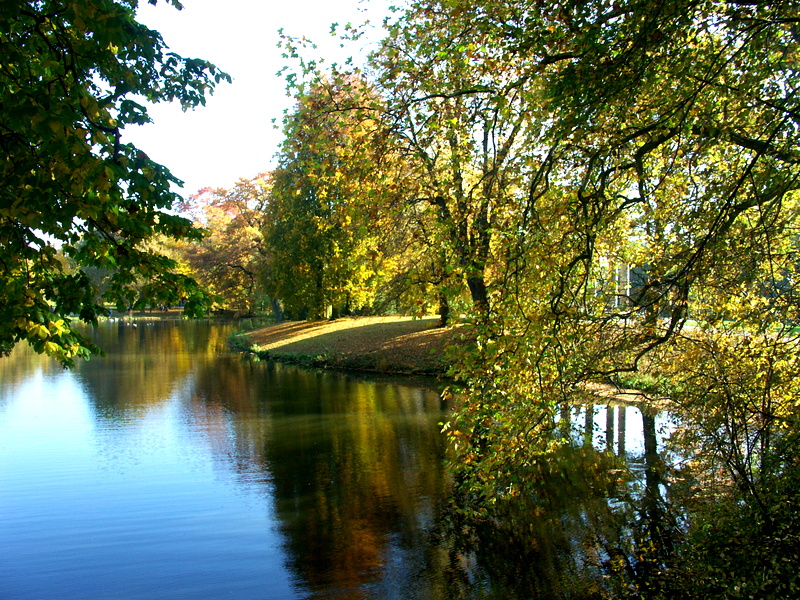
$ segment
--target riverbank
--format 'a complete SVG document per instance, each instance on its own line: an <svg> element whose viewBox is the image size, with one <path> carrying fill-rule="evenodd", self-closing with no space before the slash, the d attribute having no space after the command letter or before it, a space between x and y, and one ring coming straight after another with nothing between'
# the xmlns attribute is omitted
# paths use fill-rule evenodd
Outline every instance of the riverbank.
<svg viewBox="0 0 800 600"><path fill-rule="evenodd" d="M266 326L232 338L232 344L239 349L254 353L261 358L327 368L393 374L444 375L449 367L445 347L454 340L456 329L439 327L437 317L415 318L398 316L343 318L330 321L306 322L288 322Z"/></svg>
<svg viewBox="0 0 800 600"><path fill-rule="evenodd" d="M231 338L231 345L239 350L252 353L262 359L323 368L385 374L444 376L451 365L447 346L459 342L459 327L439 327L437 317L417 319L402 316L341 318L331 321L300 321L271 324ZM595 382L582 385L593 398L624 405L639 405L643 403L665 409L666 401L657 394L651 394L624 386Z"/></svg>

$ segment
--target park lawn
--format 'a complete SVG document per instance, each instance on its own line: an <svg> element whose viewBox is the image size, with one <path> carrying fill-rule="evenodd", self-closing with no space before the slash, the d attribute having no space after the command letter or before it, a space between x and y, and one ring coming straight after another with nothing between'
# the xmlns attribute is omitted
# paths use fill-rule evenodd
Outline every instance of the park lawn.
<svg viewBox="0 0 800 600"><path fill-rule="evenodd" d="M342 318L330 321L296 321L270 325L242 335L234 343L239 347L243 347L263 358L340 369L384 373L444 375L449 366L445 347L453 341L459 328L440 328L436 317L416 318L401 316Z"/></svg>

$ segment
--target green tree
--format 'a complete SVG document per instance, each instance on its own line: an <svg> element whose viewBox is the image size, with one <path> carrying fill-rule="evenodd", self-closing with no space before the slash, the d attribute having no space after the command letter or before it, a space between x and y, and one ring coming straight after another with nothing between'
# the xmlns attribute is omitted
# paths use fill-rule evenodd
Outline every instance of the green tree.
<svg viewBox="0 0 800 600"><path fill-rule="evenodd" d="M322 77L305 92L299 93L297 109L285 119L285 138L279 158L264 226L265 239L273 260L268 276L270 296L279 298L292 316L316 318L371 309L378 299L378 291L392 276L391 256L397 237L387 221L388 209L397 190L392 160L383 152L385 132L380 122L379 104L375 95L358 75L338 73L329 78Z"/></svg>
<svg viewBox="0 0 800 600"><path fill-rule="evenodd" d="M26 339L37 351L51 354L68 366L76 356L85 357L99 350L72 327L71 315L90 323L105 312L101 302L110 302L121 309L149 303L175 304L184 299L188 314L194 314L204 305L204 296L191 279L169 273L174 262L143 247L142 242L154 236L198 237L188 220L166 212L177 198L170 186L181 183L164 167L150 160L145 153L123 140L123 127L150 121L141 98L151 102L178 100L187 109L201 104L217 83L231 79L207 61L183 58L169 51L160 35L135 20L136 0L42 1L8 0L0 6L3 27L0 36L0 179L0 323L0 353L8 353L15 344ZM83 268L101 268L113 271L103 296L99 298ZM57 258L59 250L80 266L70 273Z"/></svg>
<svg viewBox="0 0 800 600"><path fill-rule="evenodd" d="M415 3L390 27L380 49L370 56L386 103L384 119L388 122L406 159L416 167L416 183L406 201L425 208L432 219L431 253L443 274L442 289L449 295L458 296L461 281L467 286L476 314L489 317L492 294L501 291L503 271L503 240L525 192L522 186L526 174L540 162L530 146L526 149L520 144L529 142L536 115L523 100L535 81L520 82L518 65L510 61L475 61L485 40L455 11L439 10L431 3Z"/></svg>

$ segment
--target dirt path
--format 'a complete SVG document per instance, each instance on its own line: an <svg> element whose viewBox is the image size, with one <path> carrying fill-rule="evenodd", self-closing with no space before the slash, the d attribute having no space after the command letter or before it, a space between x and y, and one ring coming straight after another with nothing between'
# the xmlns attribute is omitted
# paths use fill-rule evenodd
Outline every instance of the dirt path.
<svg viewBox="0 0 800 600"><path fill-rule="evenodd" d="M262 357L324 367L385 373L443 374L448 366L444 347L454 338L454 329L437 327L438 320L434 317L420 319L394 316L390 317L372 317L344 318L331 321L307 322L288 322L270 326L245 334L245 343L239 343Z"/></svg>

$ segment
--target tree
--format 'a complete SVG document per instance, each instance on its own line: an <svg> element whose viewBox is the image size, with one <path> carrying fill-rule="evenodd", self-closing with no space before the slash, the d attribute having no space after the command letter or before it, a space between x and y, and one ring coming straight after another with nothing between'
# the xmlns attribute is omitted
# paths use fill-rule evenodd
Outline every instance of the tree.
<svg viewBox="0 0 800 600"><path fill-rule="evenodd" d="M174 262L142 247L142 242L154 236L198 238L189 221L166 211L178 197L170 187L181 183L164 167L152 161L145 153L123 140L123 128L150 121L140 98L153 102L178 100L186 110L204 103L205 95L230 77L204 60L182 58L168 50L160 35L135 21L136 0L38 1L9 0L0 6L3 29L0 33L0 180L0 353L7 354L15 344L26 339L37 351L53 355L64 364L100 351L75 329L72 315L90 324L106 312L102 303L109 302L121 309L153 303L175 304L185 300L187 314L195 314L205 305L204 295L190 278L169 273ZM85 272L88 267L112 270L108 288L100 298ZM80 268L70 273L58 259L58 251L73 259Z"/></svg>
<svg viewBox="0 0 800 600"><path fill-rule="evenodd" d="M182 212L191 216L197 226L203 228L206 234L202 240L185 244L181 249L181 253L192 272L192 276L215 298L212 308L250 314L256 311L264 299L264 282L268 261L261 231L262 223L271 188L271 175L262 174L250 179L240 179L232 189L202 189L178 205Z"/></svg>
<svg viewBox="0 0 800 600"><path fill-rule="evenodd" d="M798 371L797 231L800 194L800 113L797 72L800 15L795 2L709 2L633 0L624 2L473 2L425 0L411 4L406 22L422 24L387 47L386 79L404 76L406 59L420 78L403 84L421 99L442 102L443 112L431 111L418 120L426 129L442 112L447 116L439 139L448 140L450 124L470 143L479 119L471 115L459 124L448 105L475 106L479 99L519 94L518 112L528 119L507 161L526 166L499 205L509 217L492 228L496 261L489 273L503 273L490 315L474 332L477 342L457 370L466 388L458 390L462 403L451 422L457 480L478 513L534 492L536 469L553 447L552 416L562 404L582 397L585 382L609 381L642 371L661 382L687 423L687 435L706 452L689 473L700 481L715 482L703 489L704 500L724 498L741 520L748 516L767 549L792 550L783 522L796 523L800 505L795 492L770 492L783 477L796 481L800 419L795 400ZM750 588L748 594L784 596L798 580L782 580L782 569L765 561L764 589ZM620 273L639 273L634 286ZM438 154L449 159L447 143Z"/></svg>
<svg viewBox="0 0 800 600"><path fill-rule="evenodd" d="M275 171L272 192L264 224L264 236L273 260L268 279L270 295L280 299L289 313L296 317L318 318L368 309L375 303L383 283L392 278L391 249L396 247L397 232L388 227L387 211L398 188L392 159L383 153L385 132L381 125L378 99L363 79L356 74L338 73L329 78L321 77L307 91L298 93L297 109L286 118L284 128L286 135Z"/></svg>
<svg viewBox="0 0 800 600"><path fill-rule="evenodd" d="M430 3L416 3L391 26L380 48L371 57L386 104L384 118L404 149L404 157L416 166L417 182L406 202L425 206L436 224L433 253L441 262L437 269L448 274L442 287L454 296L460 288L454 282L462 279L469 291L476 314L486 319L490 312L490 294L499 291L502 272L502 239L524 192L521 186L524 176L536 162L536 157L520 147L520 142L531 135L526 129L536 122L523 100L530 92L528 83L510 85L518 76L517 65L509 61L475 61L482 38L457 11L439 10Z"/></svg>

